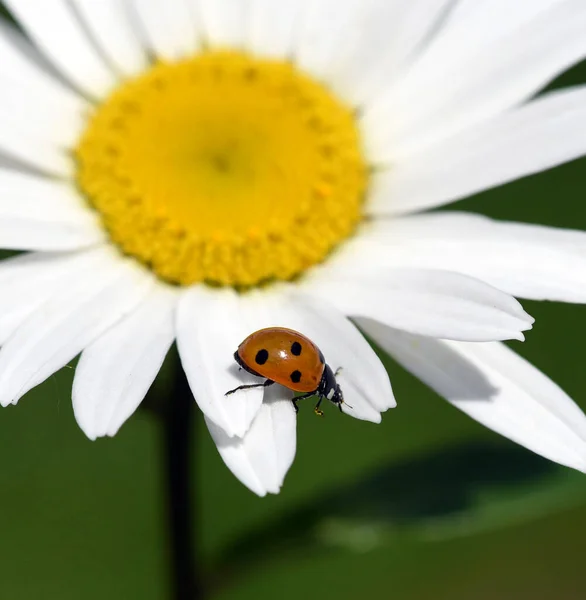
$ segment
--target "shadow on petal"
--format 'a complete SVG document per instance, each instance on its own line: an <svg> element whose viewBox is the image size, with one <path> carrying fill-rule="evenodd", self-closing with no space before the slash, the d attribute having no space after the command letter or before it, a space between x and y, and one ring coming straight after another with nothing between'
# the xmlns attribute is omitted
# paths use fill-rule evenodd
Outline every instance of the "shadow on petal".
<svg viewBox="0 0 586 600"><path fill-rule="evenodd" d="M388 327L374 319L360 318L354 320L388 368L388 361L385 361L385 351L405 368L441 395L452 400L491 400L499 391L489 380L484 371L460 353L446 345L444 341L410 334Z"/></svg>

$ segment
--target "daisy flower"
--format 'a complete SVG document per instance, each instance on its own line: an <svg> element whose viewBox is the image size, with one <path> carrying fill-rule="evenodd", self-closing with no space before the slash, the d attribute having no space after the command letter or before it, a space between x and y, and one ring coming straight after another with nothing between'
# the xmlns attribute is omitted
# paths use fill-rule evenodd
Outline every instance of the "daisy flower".
<svg viewBox="0 0 586 600"><path fill-rule="evenodd" d="M344 367L339 377L349 415L376 423L395 402L387 374L357 325L409 370L472 418L552 460L586 471L586 418L565 392L499 341L520 338L533 321L512 296L577 302L586 301L586 237L580 233L490 220L474 214L422 212L586 154L586 88L572 88L534 97L552 78L586 56L586 5L583 0L435 0L289 0L9 0L5 3L23 32L4 24L0 32L0 247L27 252L0 263L0 403L8 406L80 353L72 394L76 421L90 439L115 434L141 403L174 340L191 388L225 463L246 486L260 495L277 492L295 455L296 419L289 391L277 385L225 397L226 390L259 380L237 368L231 356L242 339L263 326L285 326L302 332L319 345L332 368Z"/></svg>

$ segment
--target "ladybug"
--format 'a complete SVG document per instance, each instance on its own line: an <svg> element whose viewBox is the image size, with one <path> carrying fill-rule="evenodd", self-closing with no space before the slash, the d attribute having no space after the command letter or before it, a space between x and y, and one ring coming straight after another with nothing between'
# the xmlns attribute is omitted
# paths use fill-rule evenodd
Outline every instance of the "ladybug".
<svg viewBox="0 0 586 600"><path fill-rule="evenodd" d="M239 390L267 386L277 383L293 391L303 393L292 400L297 413L297 401L314 395L319 398L314 410L318 416L324 416L319 406L325 397L336 405L342 411L343 393L335 378L339 370L335 374L325 362L323 354L313 342L301 333L290 329L279 327L271 327L256 331L247 337L238 347L233 357L241 368L254 375L266 378L263 383L242 385L224 394L229 395Z"/></svg>

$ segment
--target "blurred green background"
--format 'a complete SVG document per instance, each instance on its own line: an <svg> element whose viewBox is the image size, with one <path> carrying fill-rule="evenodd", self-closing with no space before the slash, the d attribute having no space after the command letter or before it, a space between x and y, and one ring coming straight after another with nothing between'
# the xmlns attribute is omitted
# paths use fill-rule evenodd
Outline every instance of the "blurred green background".
<svg viewBox="0 0 586 600"><path fill-rule="evenodd" d="M457 411L387 359L399 405L378 426L349 419L332 410L320 421L308 410L299 411L297 457L280 496L259 499L243 487L225 468L199 417L193 427L197 527L193 533L202 567L215 597L225 600L309 597L426 599L493 599L572 600L586 597L582 550L586 528L586 476L552 465L490 432ZM55 375L13 407L0 411L0 599L167 599L169 584L161 426L153 412L142 410L114 438L90 443L74 423L70 399L72 367ZM586 159L460 202L458 208L477 211L499 218L586 229ZM513 347L559 383L586 409L586 388L583 341L586 330L586 306L524 302L537 321L525 344L515 343ZM586 62L556 81L556 86L586 82ZM165 385L159 385L152 395L164 402Z"/></svg>

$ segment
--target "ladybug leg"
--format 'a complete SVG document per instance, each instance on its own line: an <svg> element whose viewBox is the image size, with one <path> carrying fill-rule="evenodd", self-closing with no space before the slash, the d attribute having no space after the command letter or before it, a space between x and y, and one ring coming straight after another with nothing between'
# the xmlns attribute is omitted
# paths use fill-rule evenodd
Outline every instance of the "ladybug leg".
<svg viewBox="0 0 586 600"><path fill-rule="evenodd" d="M337 375L343 370L343 366L342 368L341 366L337 368L335 372L335 376L339 376Z"/></svg>
<svg viewBox="0 0 586 600"><path fill-rule="evenodd" d="M314 409L314 412L317 416L322 417L324 416L324 413L320 408L321 403L324 397L320 395L317 403Z"/></svg>
<svg viewBox="0 0 586 600"><path fill-rule="evenodd" d="M298 414L299 407L298 409L297 403L298 401L309 397L314 395L316 393L314 392L309 392L292 398L292 402L294 406L296 414L297 412Z"/></svg>
<svg viewBox="0 0 586 600"><path fill-rule="evenodd" d="M261 387L267 387L275 383L274 381L267 379L265 382L257 384L252 384L242 385L229 391L225 393L225 397L241 390L256 388Z"/></svg>

